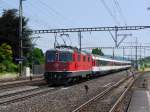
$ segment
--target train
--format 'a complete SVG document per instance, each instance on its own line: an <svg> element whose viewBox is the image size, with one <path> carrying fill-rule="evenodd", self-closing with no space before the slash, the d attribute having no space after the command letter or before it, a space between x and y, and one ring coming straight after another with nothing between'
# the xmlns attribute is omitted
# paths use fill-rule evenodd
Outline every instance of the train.
<svg viewBox="0 0 150 112"><path fill-rule="evenodd" d="M73 81L79 80L82 78L86 78L98 76L108 73L114 72L122 70L129 69L131 66L131 62L129 61L125 61L108 58L97 55L92 54L84 51L80 51L78 48L70 46L58 46L54 49L51 49L46 51L45 58L45 70L44 77L46 81L50 84L62 84L66 83L66 84Z"/></svg>

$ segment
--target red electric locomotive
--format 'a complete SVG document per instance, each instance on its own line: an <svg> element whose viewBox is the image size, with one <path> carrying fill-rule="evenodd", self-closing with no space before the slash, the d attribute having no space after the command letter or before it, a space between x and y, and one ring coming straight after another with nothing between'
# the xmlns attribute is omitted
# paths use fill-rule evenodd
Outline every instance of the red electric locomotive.
<svg viewBox="0 0 150 112"><path fill-rule="evenodd" d="M69 46L57 46L56 49L52 49L47 51L46 54L45 72L44 76L48 83L56 84L63 83L67 83L81 77L86 77L92 74L92 55L88 53L82 52L80 52L77 48Z"/></svg>
<svg viewBox="0 0 150 112"><path fill-rule="evenodd" d="M114 59L109 59L105 57L102 57L97 55L93 55L89 53L79 51L77 48L69 46L59 46L55 49L47 50L46 55L45 72L44 76L47 82L53 84L61 84L68 83L75 80L79 79L79 78L92 76L99 75L103 74L127 69L131 67L131 62L127 61L116 60Z"/></svg>

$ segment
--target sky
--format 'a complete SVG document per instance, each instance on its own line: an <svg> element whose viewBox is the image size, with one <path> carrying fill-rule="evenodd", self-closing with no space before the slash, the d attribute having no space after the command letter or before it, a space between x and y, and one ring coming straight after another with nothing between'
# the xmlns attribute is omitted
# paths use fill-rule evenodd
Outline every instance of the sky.
<svg viewBox="0 0 150 112"><path fill-rule="evenodd" d="M138 25L150 25L150 10L147 10L148 7L150 7L150 0L25 0L23 3L23 15L29 19L28 26L33 30L62 28L93 27L113 26ZM109 46L114 46L113 40L109 32L87 32L82 34L82 47L88 47ZM145 43L150 43L150 28L145 30L135 31L126 31L118 32L118 34L131 34L133 35L126 38L125 42L134 42L137 37L139 44L142 43L142 45L149 45ZM38 47L41 48L44 52L54 46L54 34L41 34L39 35L33 35L33 37L41 36L42 37L34 41ZM68 45L79 46L78 37L78 33L69 33L69 37L63 36L61 39L59 34L58 36L57 34L59 43L63 43L62 38L66 41ZM0 0L0 16L4 9L9 9L14 8L18 9L19 0ZM134 54L134 49L130 50L125 50L126 55ZM122 56L122 50L115 50L115 55ZM112 54L112 50L103 50L105 54ZM132 43L123 43L120 45L124 46L126 45L130 46ZM146 55L150 55L149 51L146 51ZM119 37L120 40L123 37ZM142 49L142 53L144 52Z"/></svg>

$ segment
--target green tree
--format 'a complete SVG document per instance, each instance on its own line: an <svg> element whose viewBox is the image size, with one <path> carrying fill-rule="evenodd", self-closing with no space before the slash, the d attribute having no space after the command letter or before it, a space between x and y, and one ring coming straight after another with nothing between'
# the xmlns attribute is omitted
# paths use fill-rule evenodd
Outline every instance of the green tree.
<svg viewBox="0 0 150 112"><path fill-rule="evenodd" d="M11 9L9 10L4 10L2 16L0 18L0 44L5 43L5 42L9 44L12 48L13 54L12 53L13 57L13 61L16 57L19 57L19 47L20 49L19 43L20 39L19 41L19 18L17 12L19 11L15 9ZM23 18L23 38L22 36L23 42L23 47L26 49L23 49L23 55L26 57L29 52L31 52L32 45L30 37L31 33L32 34L30 29L29 29L27 25L28 21L29 20L24 17Z"/></svg>
<svg viewBox="0 0 150 112"><path fill-rule="evenodd" d="M38 48L34 48L33 53L33 59L35 64L43 64L44 62L44 54L42 50Z"/></svg>
<svg viewBox="0 0 150 112"><path fill-rule="evenodd" d="M4 42L1 46L0 44L0 72L16 72L17 70L17 66L14 64L12 58L13 60L12 55L12 50L11 46L5 43Z"/></svg>
<svg viewBox="0 0 150 112"><path fill-rule="evenodd" d="M26 62L26 65L30 66L32 69L32 64L41 65L39 64L44 64L44 54L42 50L38 48L34 48L32 52L28 53L28 55L24 62L25 64ZM27 60L28 60L28 61L27 62Z"/></svg>
<svg viewBox="0 0 150 112"><path fill-rule="evenodd" d="M0 61L7 60L12 60L12 51L11 46L5 43L3 43L0 47Z"/></svg>
<svg viewBox="0 0 150 112"><path fill-rule="evenodd" d="M104 54L101 49L97 48L93 49L92 50L92 54L94 54L98 55L103 56Z"/></svg>

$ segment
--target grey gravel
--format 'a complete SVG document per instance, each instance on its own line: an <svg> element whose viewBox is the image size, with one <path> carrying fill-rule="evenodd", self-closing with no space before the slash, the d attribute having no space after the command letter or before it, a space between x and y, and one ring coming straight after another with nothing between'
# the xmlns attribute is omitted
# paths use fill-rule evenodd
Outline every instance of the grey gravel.
<svg viewBox="0 0 150 112"><path fill-rule="evenodd" d="M39 96L31 97L33 98L29 99L19 102L4 106L0 106L0 112L69 112L73 110L91 98L99 93L110 85L111 85L117 81L118 81L124 77L125 79L126 75L126 72L119 72L121 73L117 73L109 75L95 79L78 84L77 84L73 86L62 88L56 91L52 92ZM85 84L89 86L89 90L87 95L84 88L84 86Z"/></svg>

